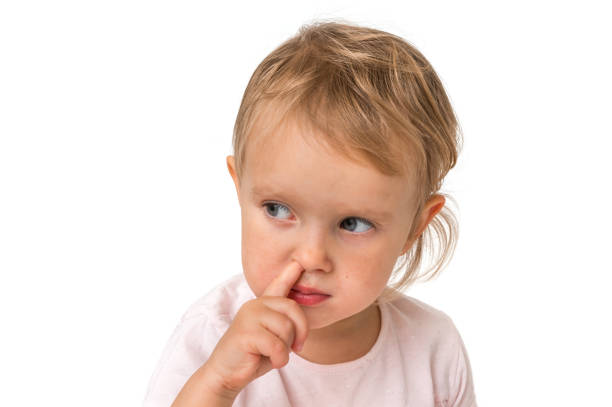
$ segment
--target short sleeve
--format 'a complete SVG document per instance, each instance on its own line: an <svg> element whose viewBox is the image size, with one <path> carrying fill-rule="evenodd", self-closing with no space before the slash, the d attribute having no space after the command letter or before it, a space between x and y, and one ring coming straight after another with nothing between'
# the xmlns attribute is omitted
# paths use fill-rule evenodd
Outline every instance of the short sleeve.
<svg viewBox="0 0 612 407"><path fill-rule="evenodd" d="M169 339L163 351L162 355L150 380L145 398L142 407L169 407L186 382L197 369L208 359L209 353L206 346L206 334L211 327L205 315L186 316L182 318Z"/></svg>
<svg viewBox="0 0 612 407"><path fill-rule="evenodd" d="M471 367L465 346L460 336L458 334L457 339L455 365L455 373L451 382L451 395L454 396L454 400L450 405L454 407L477 407L475 396Z"/></svg>

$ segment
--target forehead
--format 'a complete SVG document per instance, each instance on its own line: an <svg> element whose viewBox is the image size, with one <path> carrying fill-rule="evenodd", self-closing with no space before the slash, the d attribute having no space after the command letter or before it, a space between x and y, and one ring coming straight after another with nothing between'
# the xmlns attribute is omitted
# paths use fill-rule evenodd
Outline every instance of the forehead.
<svg viewBox="0 0 612 407"><path fill-rule="evenodd" d="M350 158L336 151L324 143L320 135L310 126L302 126L296 121L288 121L274 130L264 134L254 134L249 146L245 166L243 185L251 193L257 196L279 196L285 199L315 206L329 205L346 208L367 208L371 211L384 214L411 207L414 189L410 178L405 175L390 176L382 173L370 164L356 157Z"/></svg>

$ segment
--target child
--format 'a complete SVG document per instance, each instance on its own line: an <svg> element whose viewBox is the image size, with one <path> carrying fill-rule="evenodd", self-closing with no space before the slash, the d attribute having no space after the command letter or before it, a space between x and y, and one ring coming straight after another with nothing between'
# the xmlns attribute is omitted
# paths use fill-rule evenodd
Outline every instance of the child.
<svg viewBox="0 0 612 407"><path fill-rule="evenodd" d="M431 246L434 232L441 252L429 271L429 277L436 275L453 252L457 225L451 212L443 211L446 197L437 193L447 172L455 165L459 140L458 125L447 96L433 68L420 52L398 37L382 31L328 21L302 27L298 34L278 47L257 67L246 89L234 127L234 156L227 157L227 166L236 188L242 216L242 262L244 275L239 274L219 285L189 308L171 338L150 383L144 406L441 406L476 406L471 371L464 343L449 316L400 292L416 280L424 249ZM407 268L392 271L399 257ZM400 278L392 285L386 285L395 274Z"/></svg>

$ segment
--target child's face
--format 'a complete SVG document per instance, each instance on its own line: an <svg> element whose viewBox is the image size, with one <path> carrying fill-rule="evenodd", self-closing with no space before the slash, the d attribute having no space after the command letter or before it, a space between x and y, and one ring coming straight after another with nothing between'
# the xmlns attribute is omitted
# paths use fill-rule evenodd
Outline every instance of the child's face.
<svg viewBox="0 0 612 407"><path fill-rule="evenodd" d="M274 277L294 259L305 269L296 284L312 287L331 296L326 300L314 306L302 305L311 329L319 329L365 311L384 290L397 259L413 242L408 236L415 210L412 180L405 177L384 175L371 166L357 164L320 147L307 144L300 135L300 128L290 124L283 131L282 137L274 134L266 138L265 148L256 141L250 143L242 178L239 182L235 175L233 157L228 157L228 166L236 184L242 213L242 262L246 280L258 298Z"/></svg>

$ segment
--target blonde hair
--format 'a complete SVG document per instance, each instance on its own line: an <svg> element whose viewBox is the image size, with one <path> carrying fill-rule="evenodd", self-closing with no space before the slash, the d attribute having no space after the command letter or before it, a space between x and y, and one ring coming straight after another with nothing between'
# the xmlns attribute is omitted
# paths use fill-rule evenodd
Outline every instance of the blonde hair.
<svg viewBox="0 0 612 407"><path fill-rule="evenodd" d="M236 171L239 180L244 168L249 136L257 128L257 135L274 129L289 118L299 120L302 125L318 129L324 140L313 141L329 147L351 160L366 161L384 174L391 175L412 174L416 182L417 207L409 236L414 236L418 216L423 206L434 193L438 193L445 175L456 164L461 142L461 132L451 105L440 80L431 65L417 49L398 36L380 30L334 21L318 21L301 27L296 35L284 42L265 58L255 70L246 88L235 122L233 140ZM388 300L418 280L430 280L442 270L453 254L458 234L458 224L454 213L445 205L401 259L391 278L396 280L378 300ZM430 253L430 263L420 275L425 250ZM447 194L440 194L451 200Z"/></svg>

